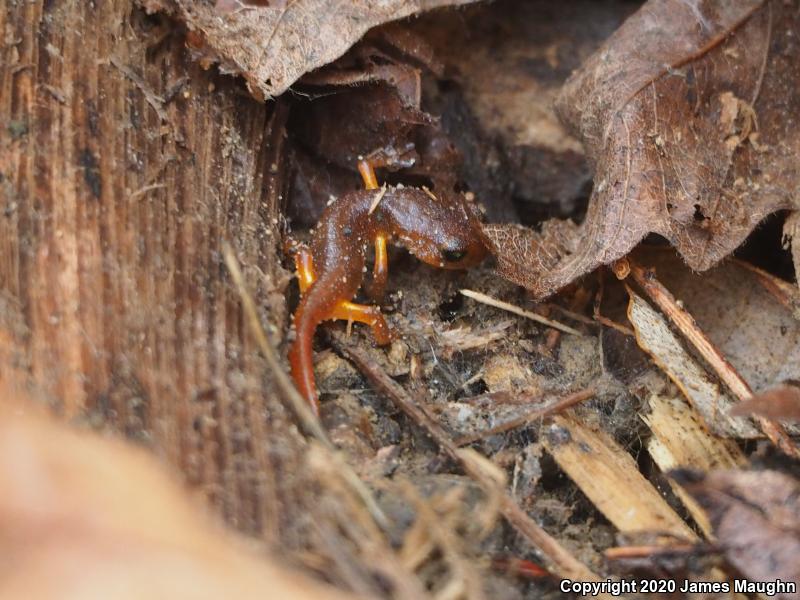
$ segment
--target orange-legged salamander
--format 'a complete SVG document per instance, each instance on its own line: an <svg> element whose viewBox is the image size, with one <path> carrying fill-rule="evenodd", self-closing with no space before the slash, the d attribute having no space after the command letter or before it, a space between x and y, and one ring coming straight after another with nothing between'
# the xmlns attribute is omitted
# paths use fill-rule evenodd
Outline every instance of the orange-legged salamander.
<svg viewBox="0 0 800 600"><path fill-rule="evenodd" d="M296 338L288 353L292 375L300 392L318 413L318 402L313 369L313 337L318 324L325 320L338 319L364 323L370 326L377 344L384 345L391 342L392 334L377 306L363 305L351 302L363 282L368 247L374 244L375 254L372 285L367 290L373 301L381 301L388 277L387 242L395 240L424 262L434 266L449 269L463 269L479 264L488 253L476 209L459 195L442 199L427 190L408 187L378 188L372 167L362 162L358 165L368 189L347 193L327 207L314 230L309 246L296 245L295 261L301 294L301 300L294 314Z"/></svg>

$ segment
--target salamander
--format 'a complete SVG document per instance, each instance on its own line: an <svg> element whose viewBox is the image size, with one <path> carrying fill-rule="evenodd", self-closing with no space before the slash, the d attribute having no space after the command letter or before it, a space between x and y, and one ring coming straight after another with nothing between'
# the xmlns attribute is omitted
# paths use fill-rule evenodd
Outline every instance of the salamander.
<svg viewBox="0 0 800 600"><path fill-rule="evenodd" d="M319 407L313 368L313 336L318 325L325 320L340 319L368 324L378 345L390 344L394 336L377 306L351 302L364 281L368 248L374 247L375 256L372 281L365 291L373 302L382 300L388 278L387 243L394 241L428 264L445 269L465 269L478 264L489 254L476 208L461 195L438 196L427 189L400 186L379 188L371 166L363 163L358 166L367 188L343 195L327 207L314 230L309 245L295 245L295 262L301 295L294 317L296 336L288 355L292 375L300 392L317 412Z"/></svg>

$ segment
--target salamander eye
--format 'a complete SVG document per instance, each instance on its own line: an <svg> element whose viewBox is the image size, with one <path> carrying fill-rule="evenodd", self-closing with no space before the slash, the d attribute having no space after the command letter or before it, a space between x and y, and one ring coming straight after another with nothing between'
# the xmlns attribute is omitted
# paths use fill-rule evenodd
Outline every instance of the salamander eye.
<svg viewBox="0 0 800 600"><path fill-rule="evenodd" d="M449 263L455 263L460 261L467 255L467 251L465 250L441 249L441 255L443 260Z"/></svg>

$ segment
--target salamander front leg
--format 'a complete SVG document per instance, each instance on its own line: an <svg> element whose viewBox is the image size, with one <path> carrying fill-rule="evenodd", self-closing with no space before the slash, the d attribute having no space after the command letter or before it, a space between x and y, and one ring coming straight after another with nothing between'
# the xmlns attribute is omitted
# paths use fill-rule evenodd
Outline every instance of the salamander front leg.
<svg viewBox="0 0 800 600"><path fill-rule="evenodd" d="M386 236L381 235L377 235L374 241L375 253L372 280L365 287L367 294L373 302L380 304L384 297L388 280L388 264L387 241Z"/></svg>
<svg viewBox="0 0 800 600"><path fill-rule="evenodd" d="M358 170L361 176L366 190L378 189L379 186L377 180L374 168L382 165L381 163L374 161L369 158L361 158L358 162Z"/></svg>
<svg viewBox="0 0 800 600"><path fill-rule="evenodd" d="M409 144L399 151L395 148L390 146L376 150L365 157L359 157L358 164L358 170L361 175L366 189L377 189L379 186L375 172L375 168L384 167L411 167L415 162L417 157L414 148L414 144Z"/></svg>

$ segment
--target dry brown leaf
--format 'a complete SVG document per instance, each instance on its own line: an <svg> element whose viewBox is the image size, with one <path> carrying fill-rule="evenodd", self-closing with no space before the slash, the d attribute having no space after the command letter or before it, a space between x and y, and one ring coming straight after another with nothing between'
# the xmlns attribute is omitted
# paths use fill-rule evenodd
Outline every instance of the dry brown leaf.
<svg viewBox="0 0 800 600"><path fill-rule="evenodd" d="M589 271L624 255L651 231L669 239L692 269L706 270L737 247L764 216L779 209L796 207L799 179L800 132L790 116L800 114L800 46L796 38L800 20L797 2L734 0L708 3L692 0L651 0L632 16L566 84L556 106L561 116L581 138L595 169L595 186L584 225L577 227L550 225L542 233L499 226L486 228L500 257L499 274L544 297Z"/></svg>
<svg viewBox="0 0 800 600"><path fill-rule="evenodd" d="M728 561L750 581L773 582L778 579L791 582L800 581L800 512L800 481L776 471L757 471L721 470L703 474L698 471L681 470L673 473L674 478L694 497L707 512L719 545ZM778 594L779 598L800 598L800 593Z"/></svg>
<svg viewBox="0 0 800 600"><path fill-rule="evenodd" d="M472 0L391 0L379 3L362 1L338 2L330 0L286 0L254 3L243 0L228 0L213 2L197 0L139 0L148 12L163 11L177 16L202 40L203 52L217 60L224 71L240 74L245 78L252 93L258 97L269 98L283 93L302 75L334 60L340 56L372 27L437 7L466 3Z"/></svg>

